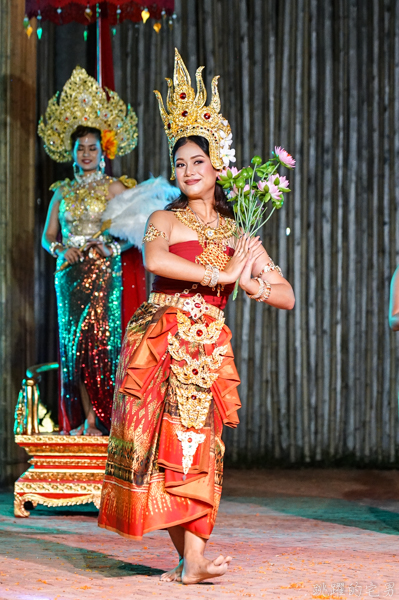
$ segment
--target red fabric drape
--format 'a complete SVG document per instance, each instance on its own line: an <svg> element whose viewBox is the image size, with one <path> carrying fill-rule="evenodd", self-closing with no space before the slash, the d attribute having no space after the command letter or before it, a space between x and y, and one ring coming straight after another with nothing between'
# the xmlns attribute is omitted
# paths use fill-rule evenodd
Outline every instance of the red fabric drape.
<svg viewBox="0 0 399 600"><path fill-rule="evenodd" d="M121 22L126 19L136 22L142 21L141 12L146 5L150 13L150 17L157 20L161 19L163 10L169 16L173 14L174 10L174 0L152 0L148 3L141 0L104 0L99 2L96 0L25 0L25 11L29 18L36 17L39 11L43 20L50 20L58 25L62 25L73 21L86 25L96 20L96 5L99 4L101 11L101 16L108 19L110 24L114 25ZM85 11L88 5L92 12L89 19ZM117 12L118 8L120 9L119 18Z"/></svg>

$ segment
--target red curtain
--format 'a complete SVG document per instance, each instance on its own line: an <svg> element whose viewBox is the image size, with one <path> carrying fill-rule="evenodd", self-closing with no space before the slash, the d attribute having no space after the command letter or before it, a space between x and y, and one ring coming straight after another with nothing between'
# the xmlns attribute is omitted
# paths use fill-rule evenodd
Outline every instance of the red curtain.
<svg viewBox="0 0 399 600"><path fill-rule="evenodd" d="M65 24L73 21L86 25L96 20L96 7L99 3L102 18L108 19L110 25L114 25L126 19L137 22L142 20L141 13L145 5L147 7L151 18L158 20L162 18L163 12L170 17L174 11L174 0L148 0L146 3L141 0L109 0L97 2L96 0L25 0L25 12L29 18L37 17L39 10L43 20L49 20L59 25ZM86 11L87 7L90 8L91 14Z"/></svg>

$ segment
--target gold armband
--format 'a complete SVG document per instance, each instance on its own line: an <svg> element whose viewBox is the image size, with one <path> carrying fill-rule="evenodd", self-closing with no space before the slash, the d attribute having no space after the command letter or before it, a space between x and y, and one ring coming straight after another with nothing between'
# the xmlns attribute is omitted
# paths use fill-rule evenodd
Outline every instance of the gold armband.
<svg viewBox="0 0 399 600"><path fill-rule="evenodd" d="M129 189L130 189L136 186L137 185L137 181L136 180L125 175L124 175L120 177L119 176L119 181L126 187Z"/></svg>
<svg viewBox="0 0 399 600"><path fill-rule="evenodd" d="M142 243L149 242L153 241L159 237L163 237L165 240L169 242L167 235L163 232L159 230L151 223L150 223L146 232L143 238Z"/></svg>
<svg viewBox="0 0 399 600"><path fill-rule="evenodd" d="M265 265L257 277L261 277L263 274L268 272L275 271L281 275L283 278L283 275L281 269L278 265L275 265L274 261L270 258L269 262Z"/></svg>

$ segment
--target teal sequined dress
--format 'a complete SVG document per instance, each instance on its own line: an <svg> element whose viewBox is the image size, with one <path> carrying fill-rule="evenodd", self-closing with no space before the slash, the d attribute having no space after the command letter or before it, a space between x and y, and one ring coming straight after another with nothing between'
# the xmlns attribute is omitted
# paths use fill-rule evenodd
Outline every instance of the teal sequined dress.
<svg viewBox="0 0 399 600"><path fill-rule="evenodd" d="M61 373L61 390L59 402L59 430L66 433L82 424L85 419L81 398L81 383L85 385L90 400L97 417L108 431L110 424L115 377L121 342L121 307L122 277L120 256L103 257L93 248L84 252L84 260L56 273L55 278L58 311ZM66 180L51 188L60 188L62 196L59 207L59 217L62 235L62 243L66 246L82 247L101 227L101 217L108 203L108 187L113 180L108 177L106 182L96 182L82 187L75 181ZM57 261L57 270L63 265L64 259L60 256ZM111 236L101 236L102 241L111 241Z"/></svg>

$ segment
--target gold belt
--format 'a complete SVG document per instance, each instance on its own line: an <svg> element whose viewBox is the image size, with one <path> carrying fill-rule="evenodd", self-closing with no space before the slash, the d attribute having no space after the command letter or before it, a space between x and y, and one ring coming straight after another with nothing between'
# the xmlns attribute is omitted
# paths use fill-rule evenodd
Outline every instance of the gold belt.
<svg viewBox="0 0 399 600"><path fill-rule="evenodd" d="M178 308L185 311L184 304L188 297L182 297L178 295L169 295L162 293L153 292L150 293L148 302L156 305L163 306L167 305L172 306ZM224 314L222 310L208 303L205 303L206 307L207 307L206 314L218 320L224 318Z"/></svg>

